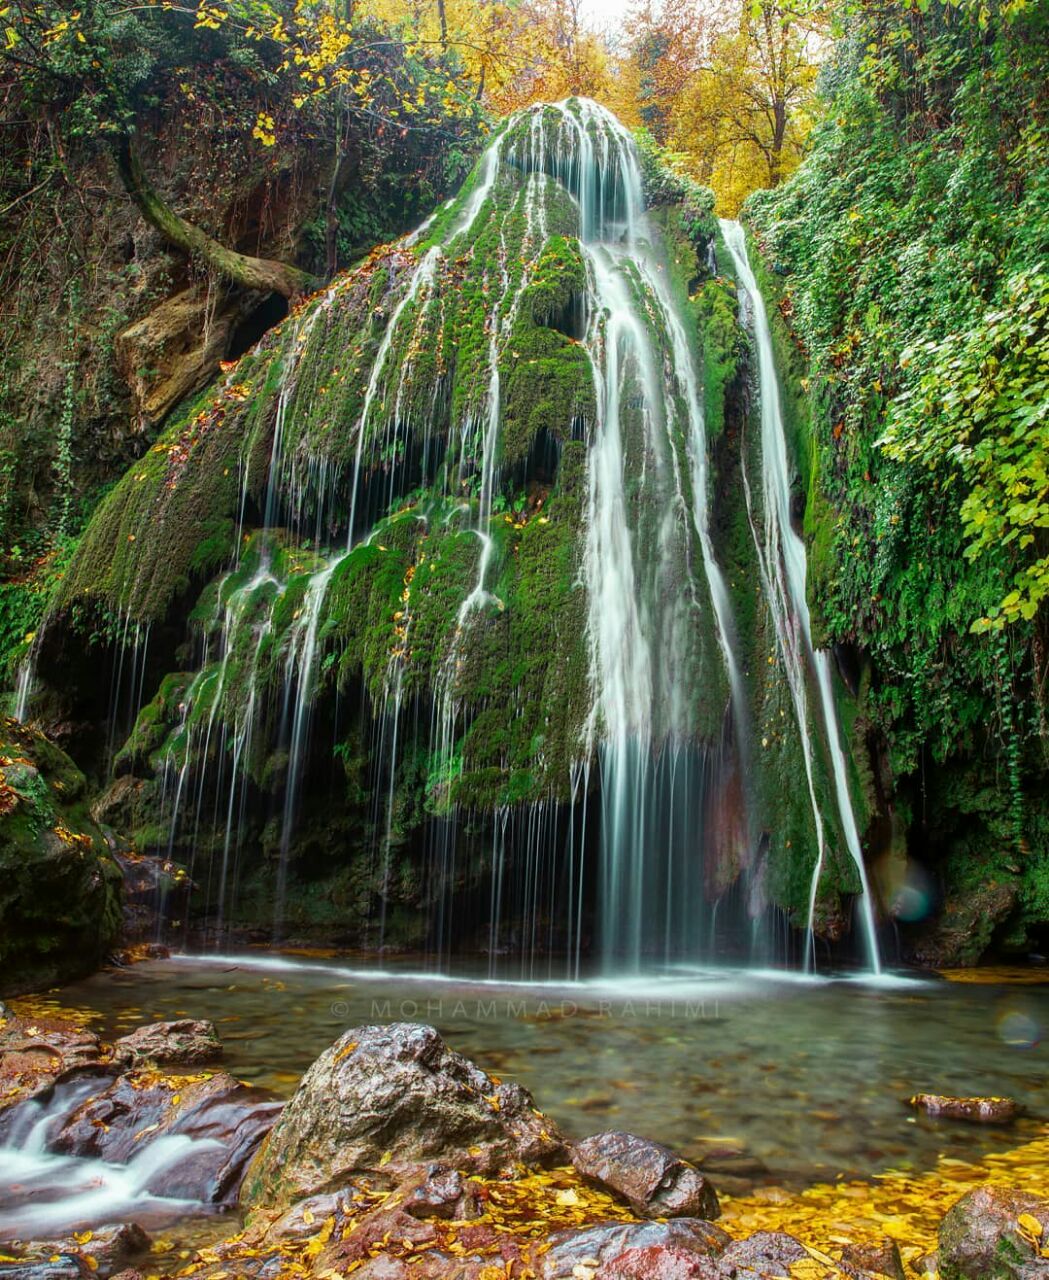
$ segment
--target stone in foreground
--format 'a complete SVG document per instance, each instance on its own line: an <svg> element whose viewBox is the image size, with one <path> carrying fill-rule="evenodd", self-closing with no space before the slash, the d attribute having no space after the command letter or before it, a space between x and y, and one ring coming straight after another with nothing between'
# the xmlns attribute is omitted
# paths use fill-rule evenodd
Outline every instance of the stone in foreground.
<svg viewBox="0 0 1049 1280"><path fill-rule="evenodd" d="M1040 1257L1040 1245L1049 1232L1049 1200L1008 1188L983 1186L966 1194L952 1207L942 1221L939 1232L939 1280L1043 1280L1049 1275L1049 1261Z"/></svg>
<svg viewBox="0 0 1049 1280"><path fill-rule="evenodd" d="M304 1197L339 1188L365 1172L398 1181L433 1161L461 1172L491 1174L516 1164L536 1167L564 1156L564 1143L553 1122L536 1110L530 1095L518 1085L500 1083L448 1047L434 1027L400 1022L386 1026L363 1026L347 1032L311 1066L269 1137L246 1182L246 1198L251 1204L281 1207Z"/></svg>
<svg viewBox="0 0 1049 1280"><path fill-rule="evenodd" d="M719 1228L704 1220L674 1219L667 1222L625 1223L614 1222L598 1224L581 1231L563 1231L550 1236L550 1247L542 1259L542 1280L572 1280L584 1271L603 1276L606 1270L624 1259L623 1267L634 1267L641 1258L654 1262L658 1258L668 1266L679 1266L683 1255L698 1268L698 1276L704 1276L703 1267L709 1272L715 1261L730 1242L730 1237ZM721 1274L715 1267L712 1273L716 1277Z"/></svg>
<svg viewBox="0 0 1049 1280"><path fill-rule="evenodd" d="M213 1023L209 1021L185 1019L152 1024L141 1027L114 1042L113 1061L121 1066L136 1067L150 1062L161 1065L197 1066L217 1061L222 1055L222 1048Z"/></svg>
<svg viewBox="0 0 1049 1280"><path fill-rule="evenodd" d="M639 1215L652 1218L676 1217L713 1219L719 1216L720 1208L715 1190L697 1169L660 1144L619 1131L608 1131L588 1138L575 1145L572 1157L575 1168L583 1176L597 1182L624 1198Z"/></svg>

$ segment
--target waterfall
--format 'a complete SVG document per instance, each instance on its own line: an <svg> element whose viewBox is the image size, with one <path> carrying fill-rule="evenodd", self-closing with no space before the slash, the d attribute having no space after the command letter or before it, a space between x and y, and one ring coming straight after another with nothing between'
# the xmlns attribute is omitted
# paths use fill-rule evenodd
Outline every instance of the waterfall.
<svg viewBox="0 0 1049 1280"><path fill-rule="evenodd" d="M848 785L847 769L833 687L830 655L813 647L806 589L807 561L804 542L791 521L791 472L770 328L764 300L749 262L744 231L739 222L721 221L722 232L733 261L741 293L752 324L756 349L760 408L764 527L764 538L756 538L767 597L798 721L809 793L819 844L810 890L809 935L813 938L813 923L818 887L825 860L825 829L816 799L805 665L812 663L834 781L836 805L847 850L855 865L861 885L860 910L868 962L875 974L881 969L870 889Z"/></svg>
<svg viewBox="0 0 1049 1280"><path fill-rule="evenodd" d="M274 329L221 383L219 409L199 414L171 466L190 468L194 450L215 449L211 473L235 477L225 569L199 595L177 660L190 669L169 674L123 748L120 769L151 769L173 858L185 855L218 930L267 914L280 941L311 925L297 892L326 880L329 845L357 860L337 887L365 944L420 947L443 966L457 947L488 948L490 970L553 976L555 950L573 977L591 946L608 975L734 953L757 958L772 940L760 819L769 830L762 761L750 746L750 598L762 589L774 622L799 732L818 851L812 906L825 863L827 827L817 799L818 743L809 721L822 715L846 838L863 875L826 655L811 654L803 546L790 527L786 451L773 393L763 394L764 514L736 492L714 494L691 273L704 273L671 213L646 207L641 159L628 132L597 103L576 99L517 112L491 141L464 190L401 242L381 248ZM151 615L124 608L115 682L130 707L145 706L142 689ZM176 510L195 473L176 469L160 496ZM741 560L735 536L749 509L759 556ZM329 807L324 788L344 785L348 804ZM153 473L120 499L130 510ZM150 661L171 638L156 627ZM821 706L809 710L810 679Z"/></svg>

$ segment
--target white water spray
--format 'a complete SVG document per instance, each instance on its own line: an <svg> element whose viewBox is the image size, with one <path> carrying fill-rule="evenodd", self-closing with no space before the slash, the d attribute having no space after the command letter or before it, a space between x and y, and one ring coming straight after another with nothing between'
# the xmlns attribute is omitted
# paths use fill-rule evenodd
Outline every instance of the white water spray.
<svg viewBox="0 0 1049 1280"><path fill-rule="evenodd" d="M861 885L860 909L869 966L877 975L881 969L871 894L848 783L847 770L834 694L829 653L813 648L806 588L807 560L804 541L794 529L791 517L791 472L770 328L764 300L749 261L743 228L738 222L721 221L722 232L750 311L758 360L758 382L761 404L761 444L765 527L764 545L758 545L766 578L766 588L798 718L808 782L820 844L810 892L809 931L811 938L818 885L824 862L823 827L815 797L803 664L807 657L813 661L832 769L839 817L848 852L856 867Z"/></svg>

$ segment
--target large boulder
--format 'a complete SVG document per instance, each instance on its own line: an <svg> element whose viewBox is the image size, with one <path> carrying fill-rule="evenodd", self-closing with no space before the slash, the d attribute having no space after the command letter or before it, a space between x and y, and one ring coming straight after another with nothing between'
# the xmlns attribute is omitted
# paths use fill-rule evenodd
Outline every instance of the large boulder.
<svg viewBox="0 0 1049 1280"><path fill-rule="evenodd" d="M113 1061L118 1064L135 1067L150 1062L160 1065L201 1065L217 1061L223 1053L213 1022L203 1020L183 1019L146 1025L115 1041L113 1048Z"/></svg>
<svg viewBox="0 0 1049 1280"><path fill-rule="evenodd" d="M622 1196L640 1216L654 1218L678 1217L712 1219L719 1216L720 1208L715 1190L697 1169L660 1144L619 1131L608 1131L591 1136L575 1145L572 1155L573 1164L579 1173Z"/></svg>
<svg viewBox="0 0 1049 1280"><path fill-rule="evenodd" d="M962 1197L946 1214L939 1229L939 1276L943 1280L1042 1280L1049 1276L1049 1260L1041 1258L1040 1243L1049 1238L1049 1200L1008 1188L987 1186L975 1189Z"/></svg>
<svg viewBox="0 0 1049 1280"><path fill-rule="evenodd" d="M68 757L41 733L7 716L0 720L0 996L48 987L86 974L97 968L117 937L121 923L120 894L121 874L103 834L88 814L85 778Z"/></svg>
<svg viewBox="0 0 1049 1280"><path fill-rule="evenodd" d="M564 1143L553 1123L534 1108L531 1096L519 1085L500 1083L448 1047L434 1027L398 1022L387 1026L363 1026L347 1032L311 1066L269 1137L246 1182L246 1197L251 1204L281 1207L297 1199L335 1189L363 1174L380 1174L397 1181L435 1160L463 1172L490 1174L518 1163L534 1167L564 1156Z"/></svg>

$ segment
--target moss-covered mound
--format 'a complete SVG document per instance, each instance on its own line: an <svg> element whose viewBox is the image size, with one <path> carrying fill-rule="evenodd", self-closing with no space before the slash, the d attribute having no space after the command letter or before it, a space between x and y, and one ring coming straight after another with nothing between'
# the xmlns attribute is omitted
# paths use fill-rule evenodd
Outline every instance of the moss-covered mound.
<svg viewBox="0 0 1049 1280"><path fill-rule="evenodd" d="M98 966L120 929L120 872L102 833L87 813L85 778L68 757L42 734L5 717L0 723L0 995L11 995L81 976Z"/></svg>

